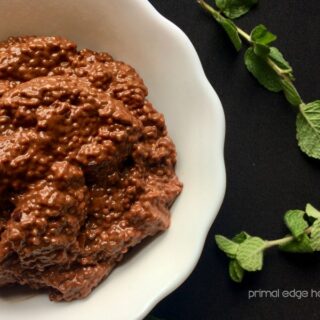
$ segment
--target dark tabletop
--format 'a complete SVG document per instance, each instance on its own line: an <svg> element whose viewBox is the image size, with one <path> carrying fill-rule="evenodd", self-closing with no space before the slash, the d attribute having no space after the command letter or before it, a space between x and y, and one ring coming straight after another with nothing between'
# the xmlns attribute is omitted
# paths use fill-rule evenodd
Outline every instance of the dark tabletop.
<svg viewBox="0 0 320 320"><path fill-rule="evenodd" d="M249 319L320 319L320 254L285 254L276 250L271 250L266 254L263 271L245 276L243 284L236 284L230 281L227 274L227 260L214 244L214 235L218 233L230 236L242 230L269 239L281 238L286 232L283 223L283 214L287 209L303 208L308 201L320 208L319 188L320 184L320 160L310 160L299 151L295 137L295 113L282 95L269 92L260 86L244 67L243 53L236 53L223 31L215 22L198 7L195 0L150 0L157 10L183 30L191 40L199 55L207 76L222 101L226 118L226 132L225 155L227 175L227 191L222 207L209 233L200 261L191 275L182 286L164 300L152 311L153 315L166 320ZM278 36L277 45L293 66L297 87L305 102L320 99L320 20L319 16L320 0L260 0L259 6L236 22L248 32L257 24L262 23ZM298 294L293 298L256 298L248 299L249 290L279 290L307 290L309 297L298 299ZM319 291L319 297L310 297L312 290Z"/></svg>

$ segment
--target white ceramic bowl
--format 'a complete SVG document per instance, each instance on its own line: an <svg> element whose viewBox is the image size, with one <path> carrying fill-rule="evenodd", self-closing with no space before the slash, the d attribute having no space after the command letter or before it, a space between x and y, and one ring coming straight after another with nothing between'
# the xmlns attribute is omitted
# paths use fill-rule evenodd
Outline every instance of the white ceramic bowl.
<svg viewBox="0 0 320 320"><path fill-rule="evenodd" d="M170 134L176 144L178 155L177 173L184 185L184 190L172 208L172 224L169 230L156 238L134 254L132 258L119 266L87 299L70 303L51 303L45 294L18 297L4 294L0 295L0 318L16 320L63 320L75 318L79 320L124 320L141 319L163 298L180 285L192 271L200 256L207 233L221 205L225 191L225 170L223 156L225 125L224 115L220 101L205 76L198 57L192 44L182 31L163 17L145 0L2 0L0 14L0 40L12 35L61 35L75 41L79 46L109 52L117 59L123 60L136 68L149 88L149 98L160 112L164 113Z"/></svg>

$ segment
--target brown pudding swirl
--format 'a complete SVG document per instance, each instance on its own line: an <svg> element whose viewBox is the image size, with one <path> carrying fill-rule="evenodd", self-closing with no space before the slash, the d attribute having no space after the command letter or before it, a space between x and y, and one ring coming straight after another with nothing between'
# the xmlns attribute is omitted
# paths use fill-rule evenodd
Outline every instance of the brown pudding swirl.
<svg viewBox="0 0 320 320"><path fill-rule="evenodd" d="M0 44L0 280L0 286L15 284L27 285L33 288L51 288L50 299L57 301L78 299L87 296L110 272L128 250L146 238L168 228L170 221L169 208L183 188L174 171L176 159L175 147L167 132L163 115L157 112L146 98L147 90L142 80L133 68L123 62L115 61L110 55L85 49L78 51L75 43L59 37L28 37L10 38Z"/></svg>

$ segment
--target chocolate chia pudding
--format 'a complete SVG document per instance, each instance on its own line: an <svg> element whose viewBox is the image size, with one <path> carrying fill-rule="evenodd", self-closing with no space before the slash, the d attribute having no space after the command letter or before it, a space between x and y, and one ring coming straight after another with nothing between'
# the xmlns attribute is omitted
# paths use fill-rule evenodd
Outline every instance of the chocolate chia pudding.
<svg viewBox="0 0 320 320"><path fill-rule="evenodd" d="M122 62L114 60L109 54L86 49L78 51L75 43L60 37L27 37L10 38L0 44L0 255L0 286L15 284L26 285L36 289L49 287L51 300L58 301L84 298L105 278L128 250L144 239L168 228L170 223L169 209L183 187L175 174L176 153L174 145L167 132L163 115L156 111L147 99L147 89L142 80L132 67Z"/></svg>

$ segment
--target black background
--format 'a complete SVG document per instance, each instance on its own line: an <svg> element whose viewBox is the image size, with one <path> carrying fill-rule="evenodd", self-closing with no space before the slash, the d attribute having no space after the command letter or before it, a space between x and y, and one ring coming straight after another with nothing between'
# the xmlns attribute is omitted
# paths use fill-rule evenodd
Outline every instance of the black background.
<svg viewBox="0 0 320 320"><path fill-rule="evenodd" d="M282 237L286 231L282 221L284 212L289 209L302 208L309 201L320 208L319 188L320 184L320 161L310 160L299 151L295 137L295 112L280 94L271 93L262 88L246 70L243 61L243 53L236 53L223 31L212 19L199 8L195 0L149 0L158 11L182 29L192 41L199 55L208 79L219 95L225 111L227 129L226 134L225 155L227 175L227 191L223 205L208 236L202 256L195 270L185 283L172 294L162 301L151 313L156 316L167 320L246 319L318 319L320 315L320 298L296 299L248 299L248 290L292 290L320 290L320 254L293 255L272 250L267 253L262 272L247 275L241 285L230 282L227 273L227 260L214 244L214 235L218 233L230 236L242 230L269 239ZM279 36L276 44L293 66L297 87L305 103L320 98L320 69L319 65L320 51L320 0L260 0L259 6L236 22L248 32L257 24L262 23Z"/></svg>

